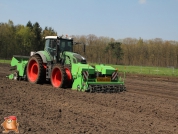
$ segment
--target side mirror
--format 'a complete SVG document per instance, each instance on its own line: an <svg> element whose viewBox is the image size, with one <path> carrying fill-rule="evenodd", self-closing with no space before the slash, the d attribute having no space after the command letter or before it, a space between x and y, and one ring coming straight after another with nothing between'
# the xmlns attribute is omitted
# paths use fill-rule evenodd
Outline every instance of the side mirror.
<svg viewBox="0 0 178 134"><path fill-rule="evenodd" d="M83 51L85 54L85 50L86 46L85 43L77 42L73 42L73 45L83 44Z"/></svg>

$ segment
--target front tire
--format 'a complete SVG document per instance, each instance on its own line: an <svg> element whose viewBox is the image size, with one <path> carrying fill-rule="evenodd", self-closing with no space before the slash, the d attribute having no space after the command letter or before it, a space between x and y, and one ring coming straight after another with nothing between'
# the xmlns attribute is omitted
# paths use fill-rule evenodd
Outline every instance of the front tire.
<svg viewBox="0 0 178 134"><path fill-rule="evenodd" d="M66 80L66 76L65 71L63 66L59 64L57 64L53 66L51 73L51 77L50 80L51 78L51 83L53 87L60 88L64 87L64 84Z"/></svg>
<svg viewBox="0 0 178 134"><path fill-rule="evenodd" d="M72 86L72 77L71 70L71 66L64 66L65 71L66 75L66 79L65 86L67 88L71 88Z"/></svg>

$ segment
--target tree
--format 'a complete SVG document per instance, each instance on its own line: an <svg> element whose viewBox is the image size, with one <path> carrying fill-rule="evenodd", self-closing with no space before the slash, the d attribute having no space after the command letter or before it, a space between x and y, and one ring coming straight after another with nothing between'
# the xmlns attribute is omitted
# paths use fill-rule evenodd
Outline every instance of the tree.
<svg viewBox="0 0 178 134"><path fill-rule="evenodd" d="M29 27L32 31L33 28L33 26L31 22L32 21L28 21L28 24L27 22L26 27Z"/></svg>
<svg viewBox="0 0 178 134"><path fill-rule="evenodd" d="M47 27L46 26L42 33L42 37L49 36L57 36L57 32L53 31L55 30L50 27L49 28Z"/></svg>
<svg viewBox="0 0 178 134"><path fill-rule="evenodd" d="M34 51L38 51L42 49L43 49L44 45L43 44L41 35L42 29L37 21L34 25L33 23L33 30L32 30L34 34L34 40L33 45Z"/></svg>
<svg viewBox="0 0 178 134"><path fill-rule="evenodd" d="M1 23L0 26L0 57L7 58L10 56L11 56L12 53L14 49L13 50L15 42L14 40L15 30L15 28L13 22L14 21L9 20L8 23Z"/></svg>
<svg viewBox="0 0 178 134"><path fill-rule="evenodd" d="M32 43L31 45L32 41L30 40L34 38L34 34L30 29L29 27L24 27L22 24L21 27L20 25L16 34L16 39L19 43L18 44L20 45L18 51L19 49L22 54L23 52L23 55L29 55L32 48Z"/></svg>
<svg viewBox="0 0 178 134"><path fill-rule="evenodd" d="M113 42L109 43L105 50L106 52L110 51L111 55L116 58L116 64L118 64L118 60L122 60L124 54L122 48L121 47L121 43L119 42Z"/></svg>

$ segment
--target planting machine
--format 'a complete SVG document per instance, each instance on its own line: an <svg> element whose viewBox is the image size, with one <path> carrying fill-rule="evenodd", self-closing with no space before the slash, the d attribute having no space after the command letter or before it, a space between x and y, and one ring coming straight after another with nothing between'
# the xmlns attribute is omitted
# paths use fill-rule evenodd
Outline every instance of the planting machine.
<svg viewBox="0 0 178 134"><path fill-rule="evenodd" d="M107 65L100 64L93 66L89 65L84 57L77 53L73 53L73 45L78 44L72 41L74 40L71 38L60 36L62 37L54 36L45 36L45 46L43 51L31 52L30 56L24 56L14 55L11 62L11 67L15 68L15 72L6 77L10 79L17 80L27 80L31 83L41 84L46 81L50 81L53 87L60 88L70 88L73 90L83 91L90 92L120 92L125 90L124 82L124 78L121 78L118 73L118 70L110 66L105 66ZM84 53L85 51L85 44L84 46Z"/></svg>

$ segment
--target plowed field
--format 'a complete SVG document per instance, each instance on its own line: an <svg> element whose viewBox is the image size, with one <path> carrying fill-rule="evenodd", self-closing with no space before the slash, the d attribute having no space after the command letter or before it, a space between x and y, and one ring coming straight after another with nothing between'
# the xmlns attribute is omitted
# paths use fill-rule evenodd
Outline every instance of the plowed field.
<svg viewBox="0 0 178 134"><path fill-rule="evenodd" d="M8 80L5 76L9 74L10 65L5 64L0 64L0 124L4 122L4 117L12 115L17 116L17 120L20 125L19 128L20 133L27 134L68 134L81 133L91 134L95 133L104 134L167 134L178 134L178 78L158 77L139 76L127 75L126 82L127 91L118 94L114 93L109 94L99 93L86 93L74 91L67 89L58 89L54 88L49 84L40 85L34 84L24 81L18 81ZM2 126L0 128L0 133L4 130Z"/></svg>

